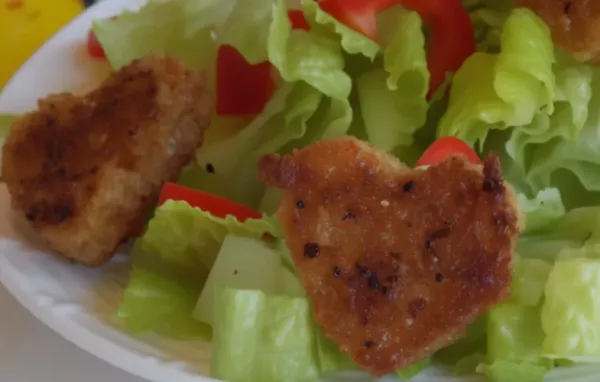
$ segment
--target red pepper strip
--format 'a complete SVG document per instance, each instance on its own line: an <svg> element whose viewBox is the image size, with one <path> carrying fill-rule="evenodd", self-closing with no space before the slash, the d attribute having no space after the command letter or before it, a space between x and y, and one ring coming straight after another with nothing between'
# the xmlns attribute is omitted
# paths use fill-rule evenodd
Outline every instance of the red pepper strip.
<svg viewBox="0 0 600 382"><path fill-rule="evenodd" d="M431 29L431 36L428 42L428 48L427 55L430 74L430 84L429 97L445 82L447 73L455 73L462 65L464 61L476 51L476 42L473 27L469 15L459 0L402 0L402 4L408 8L419 13L423 20Z"/></svg>
<svg viewBox="0 0 600 382"><path fill-rule="evenodd" d="M102 59L106 58L104 50L102 46L98 40L92 28L90 28L88 32L87 39L87 46L88 52L92 58L97 58ZM116 20L120 16L116 15L111 17L110 16L110 20Z"/></svg>
<svg viewBox="0 0 600 382"><path fill-rule="evenodd" d="M275 89L272 67L268 61L254 65L249 64L241 53L231 46L222 44L219 48L217 59L217 78L216 101L216 110L219 115L238 116L259 114L271 97Z"/></svg>
<svg viewBox="0 0 600 382"><path fill-rule="evenodd" d="M106 56L102 46L96 37L93 29L89 29L87 37L87 49L90 56L94 58L104 59Z"/></svg>
<svg viewBox="0 0 600 382"><path fill-rule="evenodd" d="M190 206L198 208L220 218L224 218L228 215L234 216L238 221L243 222L248 219L258 219L262 217L260 213L240 204L209 194L178 185L174 183L165 183L162 189L158 204L159 206L163 204L168 200L186 201Z"/></svg>
<svg viewBox="0 0 600 382"><path fill-rule="evenodd" d="M249 64L241 53L231 46L224 45L219 47L217 62L217 85L216 106L217 114L223 116L242 116L259 114L275 92L274 69L269 62L264 62L254 65ZM310 27L301 10L289 10L288 15L294 29L310 30Z"/></svg>
<svg viewBox="0 0 600 382"><path fill-rule="evenodd" d="M291 22L293 30L294 29L310 30L310 26L307 21L305 17L303 12L300 10L289 10L288 12L288 16Z"/></svg>
<svg viewBox="0 0 600 382"><path fill-rule="evenodd" d="M481 160L472 148L463 141L455 137L443 137L438 139L426 150L418 161L416 165L417 166L431 165L442 162L451 157L457 155L463 155L470 163L477 164L481 164Z"/></svg>
<svg viewBox="0 0 600 382"><path fill-rule="evenodd" d="M321 0L319 4L320 8L347 26L374 40L377 40L377 15L395 5L403 5L412 10L418 12L424 21L431 29L431 38L428 44L428 65L431 76L430 80L429 97L443 84L447 73L456 71L462 64L476 49L476 43L471 21L467 12L459 0Z"/></svg>

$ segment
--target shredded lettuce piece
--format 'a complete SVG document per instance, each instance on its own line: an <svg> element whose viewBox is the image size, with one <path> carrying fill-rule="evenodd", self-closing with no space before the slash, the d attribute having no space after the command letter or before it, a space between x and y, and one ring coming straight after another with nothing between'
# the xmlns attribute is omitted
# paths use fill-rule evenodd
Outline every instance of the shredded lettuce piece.
<svg viewBox="0 0 600 382"><path fill-rule="evenodd" d="M487 357L489 361L503 360L521 362L521 361L538 362L540 359L541 348L544 336L540 323L540 306L525 306L512 303L504 303L492 309L488 315L487 338Z"/></svg>
<svg viewBox="0 0 600 382"><path fill-rule="evenodd" d="M598 297L600 293L600 259L575 259L573 260L557 261L549 275L545 291L545 301L542 308L541 317L542 326L546 336L542 346L543 353L549 357L567 359L579 362L600 363L600 301Z"/></svg>
<svg viewBox="0 0 600 382"><path fill-rule="evenodd" d="M429 73L427 67L424 36L422 32L422 23L418 14L414 12L402 11L397 14L397 26L389 44L385 48L383 69L374 69L359 76L356 80L361 115L364 121L366 134L370 143L385 150L391 151L400 146L408 147L412 145L414 141L413 136L417 129L424 125L427 117L428 105L426 98L429 84Z"/></svg>
<svg viewBox="0 0 600 382"><path fill-rule="evenodd" d="M438 136L455 135L471 143L479 141L482 146L490 129L500 129L531 124L539 109L551 115L554 108L555 80L552 66L555 60L553 43L548 27L531 10L518 8L512 11L502 29L500 54L495 55L479 52L469 57L455 75L450 94L450 101L447 112L439 123Z"/></svg>
<svg viewBox="0 0 600 382"><path fill-rule="evenodd" d="M288 152L297 147L301 147L319 139L338 137L346 134L352 119L352 108L347 100L337 100L324 97L320 91L303 82L285 83L276 93L262 112L245 128L233 136L200 148L197 153L196 160L200 168L205 168L210 163L214 169L214 173L204 172L197 177L195 184L200 189L211 192L254 208L258 208L265 196L265 185L256 177L256 165L261 155L273 152Z"/></svg>
<svg viewBox="0 0 600 382"><path fill-rule="evenodd" d="M500 50L501 36L501 32L502 28L514 6L512 0L463 0L462 2L469 13L474 29L477 42L478 51L492 53L496 53Z"/></svg>
<svg viewBox="0 0 600 382"><path fill-rule="evenodd" d="M525 362L521 363L500 360L488 365L484 364L477 367L477 372L486 376L489 382L542 382L548 372L546 368L542 366Z"/></svg>
<svg viewBox="0 0 600 382"><path fill-rule="evenodd" d="M150 221L145 234L136 241L133 257L132 273L117 315L128 331L135 333L154 331L173 337L191 337L207 334L206 326L192 318L193 310L221 244L227 234L231 233L258 238L267 232L276 237L281 236L278 223L273 219L252 219L242 223L230 216L224 219L217 218L202 210L190 207L187 203L179 201L168 201L155 210L155 215Z"/></svg>
<svg viewBox="0 0 600 382"><path fill-rule="evenodd" d="M531 124L514 129L510 138L506 145L510 155L523 169L526 173L528 183L536 190L553 185L552 175L560 168L573 172L579 178L587 189L598 190L597 181L592 181L595 172L587 168L595 165L596 160L595 152L591 148L596 140L596 127L599 121L595 106L599 105L600 99L591 91L600 84L593 73L591 68L585 65L575 63L563 54L557 54L559 59L555 69L556 79L555 112L551 115L539 112ZM579 168L580 164L586 166L585 173Z"/></svg>
<svg viewBox="0 0 600 382"><path fill-rule="evenodd" d="M102 46L113 69L117 70L134 60L150 54L171 54L178 58L188 66L192 68L213 68L216 57L217 45L211 37L211 28L224 22L235 4L236 0L212 0L199 2L192 0L151 0L137 12L125 11L116 19L96 20L93 25L94 32Z"/></svg>
<svg viewBox="0 0 600 382"><path fill-rule="evenodd" d="M358 370L358 368L351 358L340 350L339 347L324 335L320 328L316 328L317 347L318 351L320 370L321 374L325 374L343 371Z"/></svg>
<svg viewBox="0 0 600 382"><path fill-rule="evenodd" d="M526 216L526 224L525 233L529 233L533 232L542 231L555 225L558 220L565 214L565 210L559 190L554 188L540 190L534 199L529 199L522 194L518 194L518 202L520 211Z"/></svg>
<svg viewBox="0 0 600 382"><path fill-rule="evenodd" d="M327 96L339 100L347 99L351 89L351 80L344 70L344 59L339 42L332 36L312 31L293 31L288 15L286 5L283 0L277 0L273 5L273 21L270 27L268 42L268 59L278 70L282 78L287 82L304 81L314 87Z"/></svg>
<svg viewBox="0 0 600 382"><path fill-rule="evenodd" d="M542 298L548 277L553 266L548 262L540 259L518 259L514 267L514 272L513 281L511 285L511 292L510 301L523 306L538 306Z"/></svg>
<svg viewBox="0 0 600 382"><path fill-rule="evenodd" d="M143 251L140 238L134 247L132 254L133 268L119 308L116 315L127 331L136 335L154 331L170 338L192 339L197 338L206 339L210 338L211 332L210 327L193 318L192 313L195 302L204 282L204 276L193 271L195 266L188 268L178 262L174 263L164 261L156 254Z"/></svg>
<svg viewBox="0 0 600 382"><path fill-rule="evenodd" d="M210 325L215 324L213 319L215 290L222 286L234 288L253 289L261 290L269 295L304 296L304 291L297 278L282 262L282 257L276 244L269 244L256 238L228 235L224 241L197 303L194 315L197 319Z"/></svg>
<svg viewBox="0 0 600 382"><path fill-rule="evenodd" d="M315 348L314 327L311 308L307 298L268 295L259 290L245 290L225 288L217 291L216 299L211 373L213 377L233 382L241 381L248 382L277 382L281 381L306 382L318 380L319 368Z"/></svg>
<svg viewBox="0 0 600 382"><path fill-rule="evenodd" d="M321 34L323 30L339 35L340 43L345 52L352 54L361 54L373 60L379 52L380 48L378 44L374 41L346 26L327 13L321 10L317 2L310 0L302 0L301 4L306 18L313 30L317 29Z"/></svg>
<svg viewBox="0 0 600 382"><path fill-rule="evenodd" d="M257 64L267 60L267 43L269 35L269 27L272 21L273 14L271 7L272 1L268 0L244 0L235 2L236 5L225 22L216 29L217 42L221 45L230 45L235 47L246 59L250 64Z"/></svg>

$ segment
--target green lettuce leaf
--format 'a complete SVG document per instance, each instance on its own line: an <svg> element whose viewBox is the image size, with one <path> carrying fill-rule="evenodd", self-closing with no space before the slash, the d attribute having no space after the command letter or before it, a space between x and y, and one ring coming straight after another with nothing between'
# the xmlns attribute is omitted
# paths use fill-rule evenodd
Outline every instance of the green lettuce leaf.
<svg viewBox="0 0 600 382"><path fill-rule="evenodd" d="M233 382L241 381L248 382L277 382L281 381L300 382L311 382L318 379L319 370L314 333L314 326L310 304L306 298L268 295L259 290L244 290L225 288L217 292L214 323L211 374L214 377Z"/></svg>
<svg viewBox="0 0 600 382"><path fill-rule="evenodd" d="M558 220L552 229L525 235L520 237L517 246L517 252L523 258L533 258L553 261L557 259L567 259L593 257L597 247L600 243L600 207L585 207L572 210Z"/></svg>
<svg viewBox="0 0 600 382"><path fill-rule="evenodd" d="M519 363L499 360L489 365L480 365L477 369L478 372L486 376L489 382L543 382L548 371L545 367L534 364L526 363Z"/></svg>
<svg viewBox="0 0 600 382"><path fill-rule="evenodd" d="M105 52L112 67L116 70L136 59L145 56L150 53L158 54L162 53L174 55L191 68L213 68L216 55L217 45L211 37L211 28L224 22L235 4L235 0L212 0L199 2L192 0L151 0L137 12L125 11L116 20L95 20L93 27L94 31Z"/></svg>
<svg viewBox="0 0 600 382"><path fill-rule="evenodd" d="M522 194L518 194L518 202L520 210L526 215L526 224L525 233L529 233L544 230L554 226L559 219L565 214L565 209L561 199L560 192L554 188L540 190L535 198L529 199Z"/></svg>
<svg viewBox="0 0 600 382"><path fill-rule="evenodd" d="M493 53L497 53L500 49L502 28L514 6L512 0L463 0L462 2L469 13L475 33L478 51Z"/></svg>
<svg viewBox="0 0 600 382"><path fill-rule="evenodd" d="M321 10L317 2L310 0L302 0L302 8L309 23L312 29L322 33L325 31L339 35L340 44L345 51L351 54L361 54L373 60L378 53L380 49L379 45L374 41L346 26L327 13Z"/></svg>
<svg viewBox="0 0 600 382"><path fill-rule="evenodd" d="M600 301L597 297L600 292L600 259L575 259L556 262L548 278L545 291L545 301L542 308L541 317L542 326L546 336L543 345L543 353L549 357L568 359L579 362L600 362Z"/></svg>
<svg viewBox="0 0 600 382"><path fill-rule="evenodd" d="M117 315L127 330L136 333L155 331L171 337L192 337L196 335L204 335L207 331L206 326L195 320L192 315L195 305L224 238L228 233L259 238L267 231L276 237L280 235L278 223L272 219L251 219L242 224L230 216L224 219L217 218L199 209L190 207L187 203L178 201L168 201L155 211L155 216L150 220L145 234L136 241L133 257L132 273Z"/></svg>
<svg viewBox="0 0 600 382"><path fill-rule="evenodd" d="M554 110L555 79L552 67L554 60L554 47L548 27L532 12L526 9L514 9L504 24L501 37L501 50L499 54L476 53L467 60L455 75L450 94L450 102L446 113L440 122L438 136L455 135L471 143L479 141L482 145L490 129L506 129L513 126L530 125L540 109L549 114Z"/></svg>
<svg viewBox="0 0 600 382"><path fill-rule="evenodd" d="M550 263L546 261L538 259L518 259L514 267L514 272L513 281L511 285L511 290L510 301L523 306L538 306L542 298L547 280L552 267Z"/></svg>
<svg viewBox="0 0 600 382"><path fill-rule="evenodd" d="M144 251L139 239L131 252L133 268L116 316L127 331L134 334L143 334L149 332L156 332L168 337L186 339L200 338L205 339L210 338L211 331L209 326L200 322L193 318L192 314L195 302L204 282L204 277L195 273L193 267L189 269L177 263L171 263L163 260L155 254Z"/></svg>
<svg viewBox="0 0 600 382"><path fill-rule="evenodd" d="M240 289L258 289L269 295L304 296L304 290L295 275L282 263L282 258L278 246L255 238L229 235L223 242L219 253L206 282L195 309L194 316L200 321L212 325L214 324L213 316L215 291L222 286Z"/></svg>
<svg viewBox="0 0 600 382"><path fill-rule="evenodd" d="M331 138L345 135L352 121L352 108L347 100L337 100L324 97L320 91L303 82L296 82L283 85L276 93L262 112L246 127L238 133L210 145L205 145L198 150L196 160L200 168L205 168L208 164L212 165L214 173L203 172L196 177L195 185L198 188L238 202L254 208L259 208L265 196L265 185L256 177L256 166L259 159L263 154L274 152L290 152L293 148L305 146L319 139ZM273 209L272 203L269 211Z"/></svg>
<svg viewBox="0 0 600 382"><path fill-rule="evenodd" d="M507 144L507 150L511 156L525 171L528 183L535 189L550 187L553 183L552 175L558 170L564 169L572 172L580 178L586 188L595 189L593 178L594 172L587 174L588 168L580 169L580 164L591 166L597 156L590 148L594 143L596 127L599 121L594 107L599 105L600 97L596 98L592 90L600 84L589 66L577 64L563 54L557 54L559 59L555 68L556 80L555 110L553 114L538 113L531 124L514 129Z"/></svg>
<svg viewBox="0 0 600 382"><path fill-rule="evenodd" d="M273 21L270 27L268 42L268 54L269 60L278 70L282 78L287 82L303 81L311 85L327 96L339 100L347 99L351 89L351 80L344 70L344 59L339 42L333 36L321 33L296 30L292 31L291 23L288 17L286 3L282 0L277 0L273 5Z"/></svg>
<svg viewBox="0 0 600 382"><path fill-rule="evenodd" d="M246 59L250 64L256 64L267 60L267 43L269 36L269 27L272 21L272 1L268 0L244 0L235 2L236 4L231 13L224 23L218 27L216 31L217 41L220 44L234 46Z"/></svg>
<svg viewBox="0 0 600 382"><path fill-rule="evenodd" d="M320 370L321 374L325 374L343 371L358 370L358 368L352 359L346 354L341 351L338 346L324 335L320 328L316 328L317 347Z"/></svg>
<svg viewBox="0 0 600 382"><path fill-rule="evenodd" d="M365 130L370 143L390 152L400 146L409 147L415 142L413 136L417 129L424 125L427 116L428 104L426 99L429 83L429 73L427 67L424 36L422 32L422 24L419 15L414 12L402 11L397 14L397 27L391 39L384 52L384 69L374 69L359 76L356 81L361 114L365 124Z"/></svg>
<svg viewBox="0 0 600 382"><path fill-rule="evenodd" d="M540 306L529 307L512 303L505 303L492 309L488 315L487 338L487 357L489 362L494 362L500 360L518 362L526 361L531 362L539 362L544 334L541 327L540 312Z"/></svg>

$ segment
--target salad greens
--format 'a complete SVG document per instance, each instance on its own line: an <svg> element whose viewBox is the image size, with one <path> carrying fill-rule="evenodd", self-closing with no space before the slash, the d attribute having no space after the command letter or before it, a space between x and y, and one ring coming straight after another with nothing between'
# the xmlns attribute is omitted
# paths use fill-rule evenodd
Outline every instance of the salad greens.
<svg viewBox="0 0 600 382"><path fill-rule="evenodd" d="M312 316L311 306L297 276L274 212L282 193L265 187L254 174L258 160L264 153L287 153L323 139L353 135L391 152L411 165L437 137L456 136L473 145L481 156L493 151L500 155L506 180L515 188L525 223L514 260L514 277L509 298L472 324L464 338L426 359L397 372L395 377L407 380L448 364L455 375L476 374L491 382L596 381L600 368L600 201L600 69L578 63L553 43L549 27L530 9L515 8L511 0L461 0L471 18L478 48L430 99L427 49L428 33L419 14L397 5L377 16L377 43L343 24L310 0L293 2L306 19L309 29L296 29L288 16L292 0L151 0L137 12L125 12L117 19L94 21L94 31L114 70L150 53L173 54L191 68L204 71L210 92L217 93L216 71L219 46L233 46L251 65L268 61L277 77L277 88L258 116L213 116L211 127L194 163L184 170L178 183L232 200L260 211L264 217L241 222L231 215L221 219L181 201L169 201L157 208L144 234L137 240L132 255L132 273L117 315L126 329L138 335L152 331L180 339L213 339L212 376L235 382L311 381L358 369L352 360L324 335ZM0 115L0 134L5 135L14 117Z"/></svg>
<svg viewBox="0 0 600 382"><path fill-rule="evenodd" d="M114 69L148 52L168 52L214 77L214 61L219 44L233 45L251 64L268 60L280 75L282 84L261 113L248 122L242 118L214 116L213 132L198 152L197 161L181 178L192 179L192 186L273 214L281 193L265 188L253 174L259 156L269 152L286 153L321 139L351 134L401 156L426 148L436 137L454 135L476 146L483 155L492 150L500 154L506 178L517 190L519 206L527 221L518 245L510 297L473 325L464 339L396 375L407 380L434 364L452 362L456 374L478 373L489 381L540 382L558 375L589 380L595 369L570 365L600 361L600 309L595 299L600 278L600 208L595 206L600 188L600 113L600 71L576 62L553 44L549 28L531 10L515 8L509 0L463 0L472 20L479 48L448 81L450 92L428 100L427 38L419 14L396 6L378 18L378 44L351 29L320 9L316 2L305 0L299 4L311 30L293 30L287 15L289 7L283 0L211 1L178 0L167 3L155 0L137 13L130 13L116 21L96 21L95 30ZM196 327L213 326L213 376L232 381L308 381L340 371L357 370L352 361L323 335L312 319L309 307L273 218L231 225L182 204L167 204L158 208L146 234L137 242L146 254L134 257L134 272L119 314L131 330L158 330L165 321L172 323L166 334L193 334ZM257 233L270 227L276 243L260 242ZM170 295L173 300L161 311L148 305ZM157 269L142 265L155 261L170 266ZM203 171L210 162L216 173Z"/></svg>

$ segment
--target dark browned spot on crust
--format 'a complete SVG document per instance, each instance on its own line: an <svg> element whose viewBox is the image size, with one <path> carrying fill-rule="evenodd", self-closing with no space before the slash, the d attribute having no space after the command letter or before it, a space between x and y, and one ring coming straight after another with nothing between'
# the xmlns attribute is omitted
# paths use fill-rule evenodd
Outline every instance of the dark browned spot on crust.
<svg viewBox="0 0 600 382"><path fill-rule="evenodd" d="M572 0L565 0L564 3L563 8L565 15L568 15L571 7L572 5Z"/></svg>
<svg viewBox="0 0 600 382"><path fill-rule="evenodd" d="M482 189L486 192L496 194L500 194L504 192L504 187L500 163L499 159L497 155L491 155L484 161L484 179Z"/></svg>
<svg viewBox="0 0 600 382"><path fill-rule="evenodd" d="M296 207L299 209L303 209L305 206L303 201L301 200L300 200L296 202Z"/></svg>
<svg viewBox="0 0 600 382"><path fill-rule="evenodd" d="M408 309L410 314L413 318L417 318L417 315L427 307L427 302L425 299L421 298L416 298L418 299L412 300L409 304Z"/></svg>
<svg viewBox="0 0 600 382"><path fill-rule="evenodd" d="M309 242L311 243L306 243L304 247L304 257L307 258L312 259L318 257L320 253L320 248L318 244L317 243Z"/></svg>
<svg viewBox="0 0 600 382"><path fill-rule="evenodd" d="M435 278L436 282L440 283L444 281L444 276L440 273L436 273Z"/></svg>
<svg viewBox="0 0 600 382"><path fill-rule="evenodd" d="M369 349L375 346L377 344L374 341L368 340L364 342L364 347L367 349Z"/></svg>
<svg viewBox="0 0 600 382"><path fill-rule="evenodd" d="M450 234L451 230L449 227L444 227L433 232L429 235L426 241L425 245L427 252L431 253L435 255L434 246L437 241L442 239L446 237Z"/></svg>
<svg viewBox="0 0 600 382"><path fill-rule="evenodd" d="M356 216L353 210L349 209L350 210L347 210L342 218L343 222L344 221L356 218Z"/></svg>
<svg viewBox="0 0 600 382"><path fill-rule="evenodd" d="M409 192L413 191L415 187L415 182L411 180L411 181L406 182L403 186L403 191L408 193Z"/></svg>
<svg viewBox="0 0 600 382"><path fill-rule="evenodd" d="M333 276L337 277L341 275L341 271L339 267L337 266L335 266L332 271Z"/></svg>

